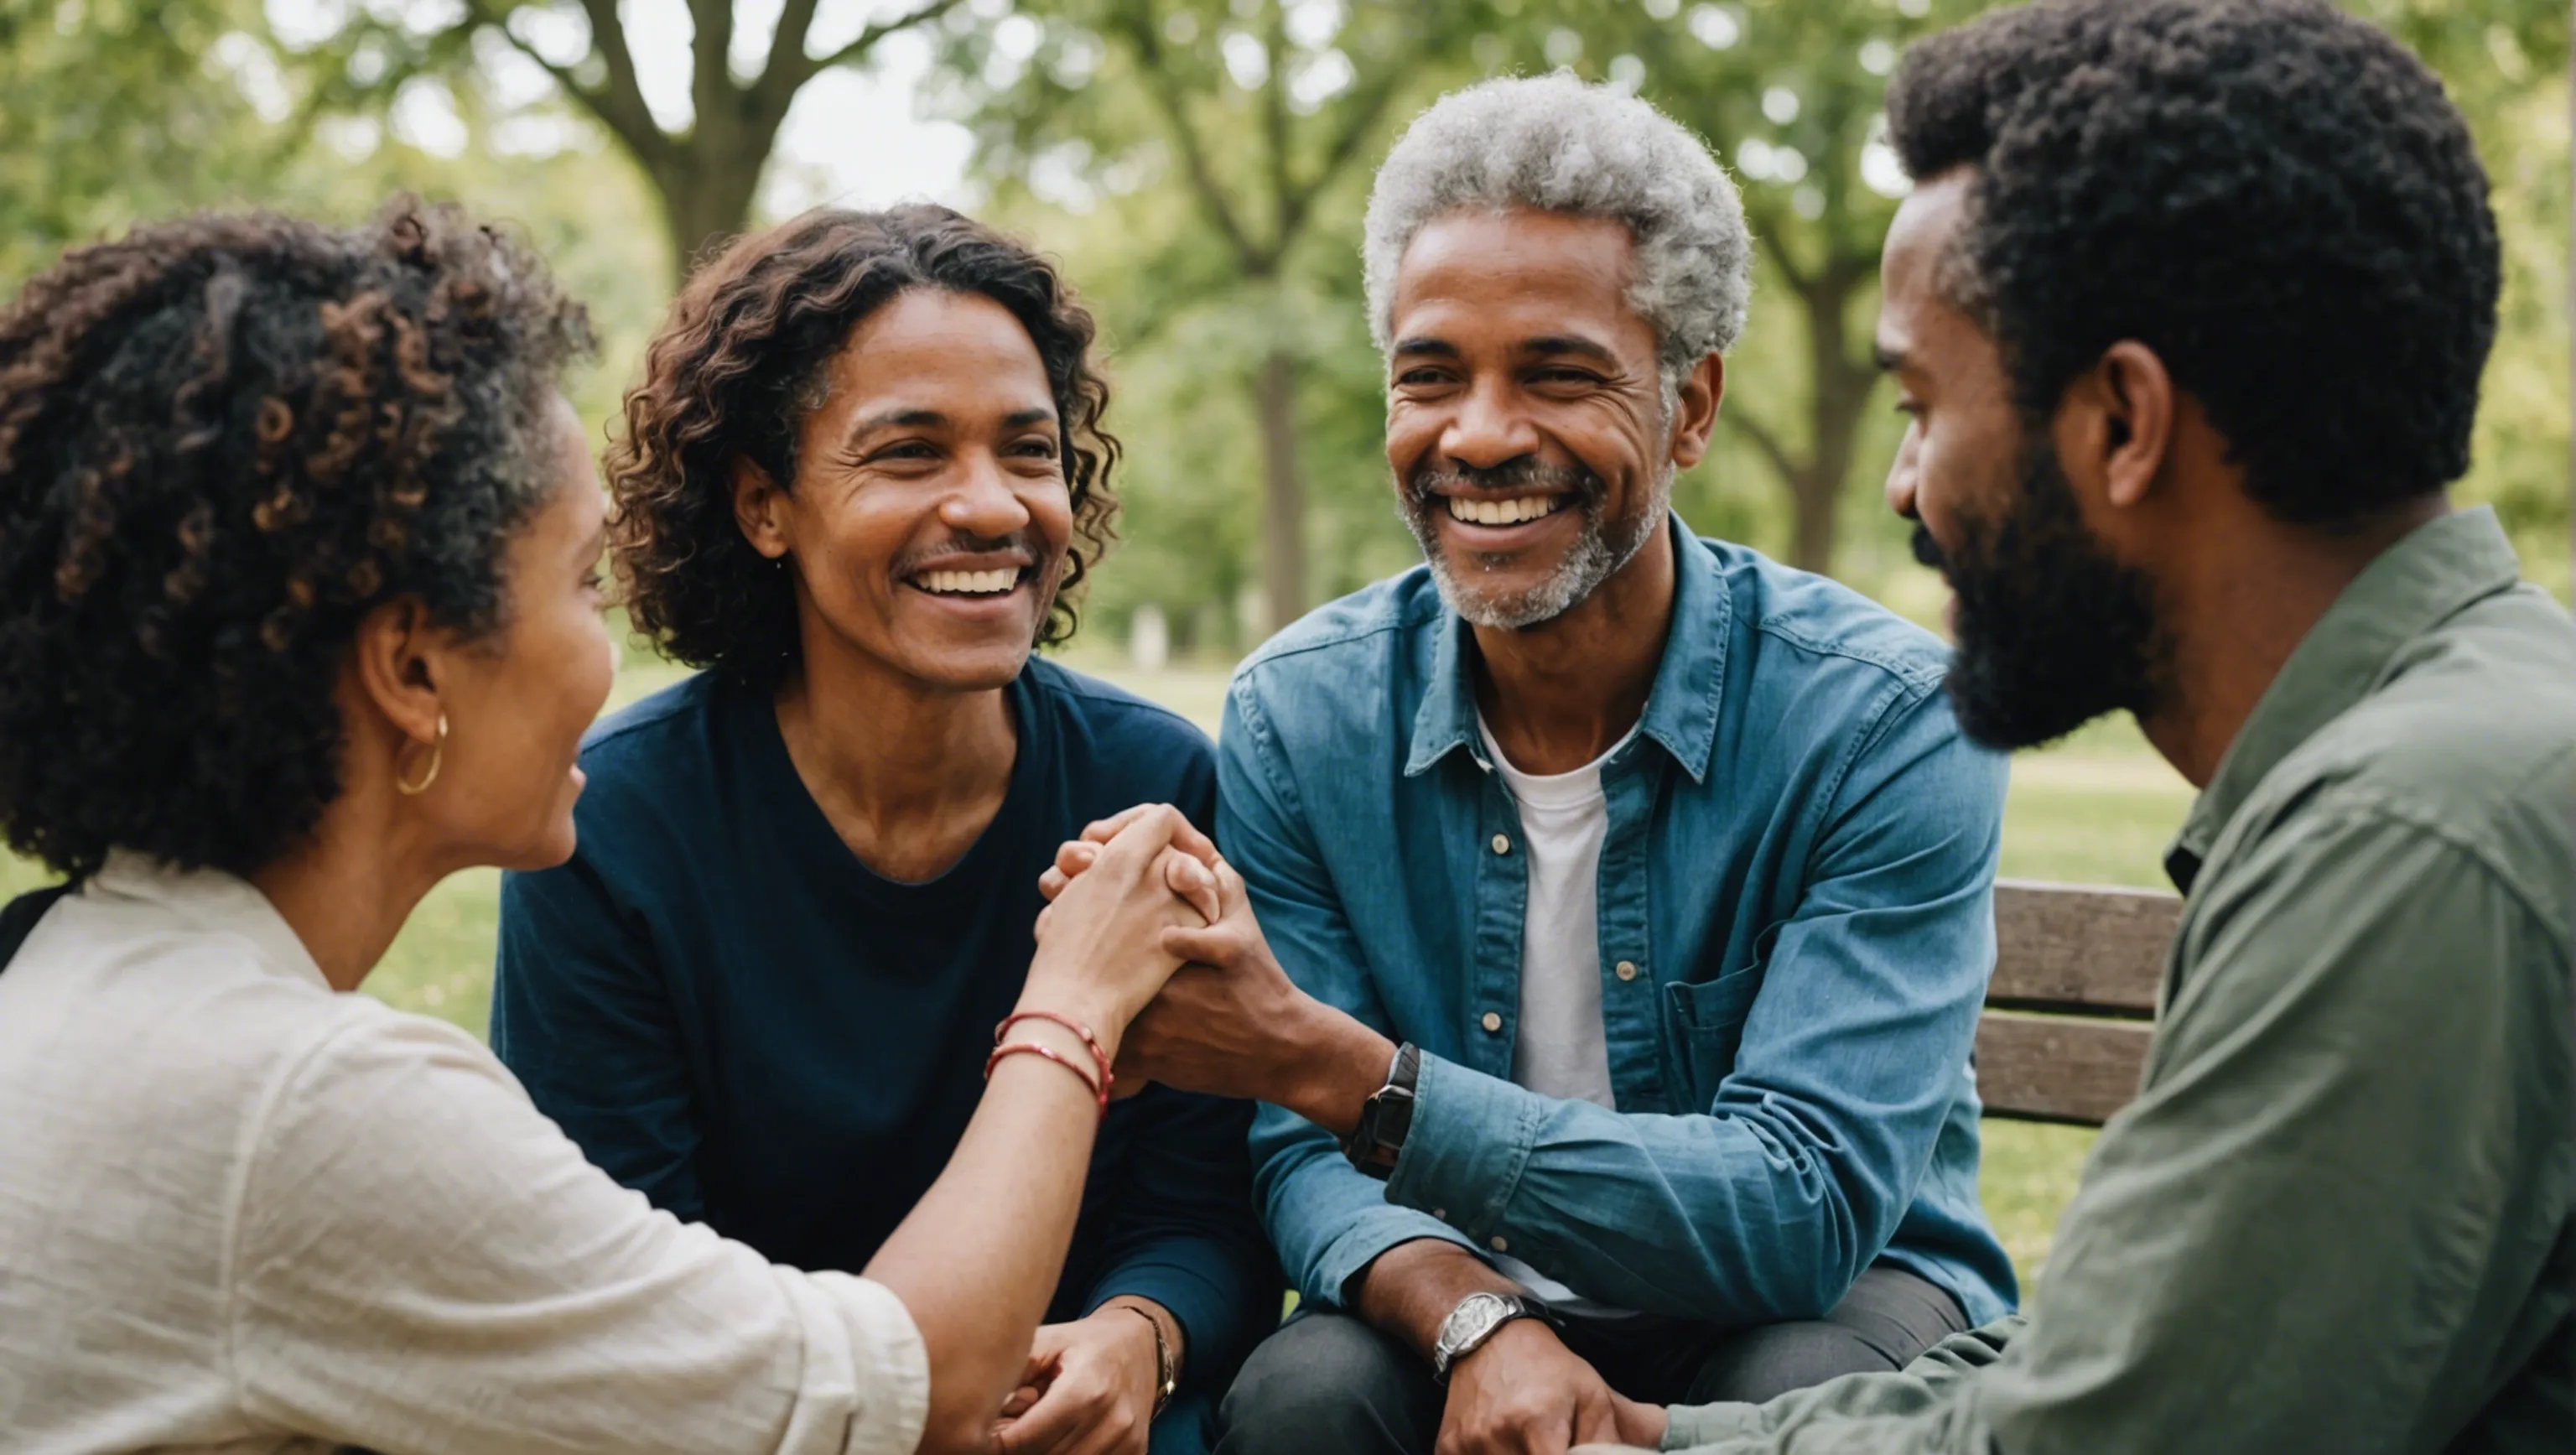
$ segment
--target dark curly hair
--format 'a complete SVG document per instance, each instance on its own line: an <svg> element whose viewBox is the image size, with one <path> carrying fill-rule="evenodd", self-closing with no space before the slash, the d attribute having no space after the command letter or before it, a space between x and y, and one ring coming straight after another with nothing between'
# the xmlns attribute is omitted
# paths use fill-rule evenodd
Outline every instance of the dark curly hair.
<svg viewBox="0 0 2576 1455"><path fill-rule="evenodd" d="M69 252L0 312L0 829L10 846L76 878L95 871L113 847L142 851L179 866L250 873L302 843L338 792L344 731L333 690L360 619L383 601L415 597L436 622L477 633L502 623L506 543L561 479L536 430L557 371L590 343L587 321L525 249L451 209L398 198L370 225L340 230L269 215L202 215Z"/></svg>
<svg viewBox="0 0 2576 1455"><path fill-rule="evenodd" d="M693 277L648 350L644 380L625 396L625 432L607 449L606 470L615 504L610 542L617 576L634 623L667 655L689 665L772 681L797 661L798 631L792 583L742 536L734 511L733 468L743 460L792 491L799 429L814 407L828 367L861 321L904 292L923 287L983 295L1006 307L1030 334L1044 367L1063 430L1074 534L1068 565L1037 645L1067 640L1078 622L1070 593L1112 543L1117 504L1109 483L1120 445L1101 425L1110 391L1089 357L1096 326L1047 259L947 208L918 204L875 213L823 208L736 243Z"/></svg>
<svg viewBox="0 0 2576 1455"><path fill-rule="evenodd" d="M2049 0L1992 15L1914 46L1892 85L1886 106L1893 143L1912 177L1976 168L1947 290L1998 337L2023 411L2045 418L2071 379L2122 338L2145 342L2208 415L2245 469L2248 494L2279 520L2312 524L2348 522L2439 489L2466 472L2481 372L2495 334L2501 261L2485 176L2464 123L2431 71L2386 34L2321 0Z"/></svg>

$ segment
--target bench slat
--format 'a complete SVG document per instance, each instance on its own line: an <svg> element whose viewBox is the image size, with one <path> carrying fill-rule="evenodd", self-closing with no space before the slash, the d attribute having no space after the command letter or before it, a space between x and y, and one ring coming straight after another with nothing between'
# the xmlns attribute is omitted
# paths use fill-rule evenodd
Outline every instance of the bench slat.
<svg viewBox="0 0 2576 1455"><path fill-rule="evenodd" d="M1981 1019L1976 1044L1976 1080L1986 1115L2019 1120L2100 1125L2134 1097L2140 1081L2152 1030L2144 1024L1988 1011Z"/></svg>
<svg viewBox="0 0 2576 1455"><path fill-rule="evenodd" d="M1994 902L1999 955L1986 1000L1988 1007L2145 1019L2152 1017L2168 950L2179 920L2182 900L2172 894L2003 880L1997 883Z"/></svg>

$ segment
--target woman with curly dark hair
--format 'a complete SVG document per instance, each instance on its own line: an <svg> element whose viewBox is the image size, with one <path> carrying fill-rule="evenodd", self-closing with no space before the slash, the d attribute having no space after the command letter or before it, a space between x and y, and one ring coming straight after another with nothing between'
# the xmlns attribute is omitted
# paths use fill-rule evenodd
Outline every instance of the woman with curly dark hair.
<svg viewBox="0 0 2576 1455"><path fill-rule="evenodd" d="M838 1452L861 1455L988 1448L995 1413L1018 1383L1072 1232L1119 1034L1172 970L1158 933L1184 916L1166 885L1198 877L1167 845L1183 826L1168 812L1123 845L1126 881L1091 899L1031 963L1001 1044L962 1052L957 1079L982 1094L936 1181L863 1267L808 1275L649 1206L593 1167L470 1036L353 994L426 890L461 867L545 868L573 852L578 743L613 674L598 592L604 508L556 372L588 342L583 316L523 249L453 212L403 202L371 226L338 231L271 217L197 217L71 253L0 312L0 837L72 879L0 915L0 1447L48 1455L145 1450Z"/></svg>
<svg viewBox="0 0 2576 1455"><path fill-rule="evenodd" d="M916 1208L974 1111L976 1051L1023 992L1044 870L1086 823L1148 801L1212 821L1211 745L1183 719L1033 654L1073 630L1067 592L1108 541L1115 442L1101 427L1108 392L1090 357L1094 326L1045 259L950 210L919 205L876 214L823 209L743 240L696 275L653 344L609 456L615 565L636 625L701 674L601 724L586 744L581 847L567 866L506 881L493 1044L538 1102L604 1169L657 1202L799 1267L861 1269ZM1279 1276L1250 1208L1246 1105L1152 1086L1114 1106L1102 1130L1074 1246L1000 1438L1004 1449L1119 1455L1202 1450L1204 1420L1250 1343L1278 1319Z"/></svg>

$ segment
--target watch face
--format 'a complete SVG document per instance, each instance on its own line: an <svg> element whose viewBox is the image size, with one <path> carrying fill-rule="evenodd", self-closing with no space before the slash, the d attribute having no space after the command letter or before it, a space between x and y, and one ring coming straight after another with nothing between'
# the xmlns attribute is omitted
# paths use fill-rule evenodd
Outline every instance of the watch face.
<svg viewBox="0 0 2576 1455"><path fill-rule="evenodd" d="M1445 1322L1440 1343L1451 1350L1463 1350L1479 1343L1513 1313L1511 1305L1498 1294L1478 1293L1469 1296L1460 1303Z"/></svg>

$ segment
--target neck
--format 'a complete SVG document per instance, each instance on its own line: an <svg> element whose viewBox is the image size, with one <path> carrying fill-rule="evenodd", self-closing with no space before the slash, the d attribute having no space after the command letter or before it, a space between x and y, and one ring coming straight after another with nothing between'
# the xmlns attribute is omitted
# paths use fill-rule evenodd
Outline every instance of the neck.
<svg viewBox="0 0 2576 1455"><path fill-rule="evenodd" d="M407 918L430 889L459 865L439 862L397 809L385 775L355 771L346 770L349 786L325 812L322 822L307 843L248 876L306 947L331 987L342 992L356 989L384 955Z"/></svg>
<svg viewBox="0 0 2576 1455"><path fill-rule="evenodd" d="M1557 618L1526 629L1474 628L1477 656L1473 679L1479 711L1506 757L1517 768L1536 775L1569 772L1595 760L1639 722L1659 667L1672 616L1676 569L1669 521L1659 521L1640 551L1589 596Z"/></svg>
<svg viewBox="0 0 2576 1455"><path fill-rule="evenodd" d="M2299 644L2358 575L2390 546L2451 508L2447 498L2436 494L2349 529L2327 532L2279 523L2250 510L2249 518L2227 521L2176 555L2186 566L2166 579L2159 594L2171 645L2162 700L2138 720L2149 742L2196 788L2205 788L2265 693Z"/></svg>
<svg viewBox="0 0 2576 1455"><path fill-rule="evenodd" d="M778 725L801 780L841 837L864 862L891 878L916 882L933 877L963 854L1002 805L1019 748L1004 688L958 691L925 683L847 650L814 651L809 637L803 665L775 697Z"/></svg>

